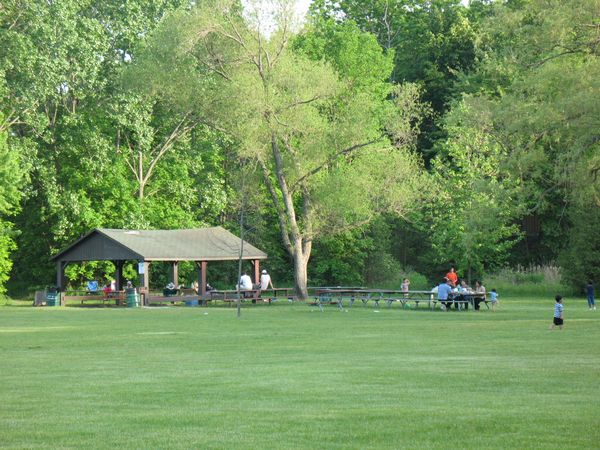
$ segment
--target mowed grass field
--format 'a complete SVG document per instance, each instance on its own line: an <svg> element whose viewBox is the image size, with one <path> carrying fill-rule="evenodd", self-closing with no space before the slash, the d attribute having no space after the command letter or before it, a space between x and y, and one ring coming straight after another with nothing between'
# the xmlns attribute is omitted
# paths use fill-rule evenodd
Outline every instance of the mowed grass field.
<svg viewBox="0 0 600 450"><path fill-rule="evenodd" d="M344 313L331 306L323 313L303 304L244 307L238 320L235 308L219 307L198 308L180 307L143 309L0 307L0 448L94 448L337 449L400 448L465 449L600 448L600 312L589 311L583 299L565 301L565 330L549 331L554 299L504 299L500 311L450 312L363 307L359 305Z"/></svg>

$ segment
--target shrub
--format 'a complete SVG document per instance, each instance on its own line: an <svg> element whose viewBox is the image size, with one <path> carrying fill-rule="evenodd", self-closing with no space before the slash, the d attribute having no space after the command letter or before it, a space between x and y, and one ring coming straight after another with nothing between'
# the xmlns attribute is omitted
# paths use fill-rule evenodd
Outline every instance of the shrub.
<svg viewBox="0 0 600 450"><path fill-rule="evenodd" d="M391 289L400 290L404 278L408 278L410 281L410 290L430 290L432 287L425 276L417 272L410 268L406 268L384 280L375 287L379 287L383 289Z"/></svg>

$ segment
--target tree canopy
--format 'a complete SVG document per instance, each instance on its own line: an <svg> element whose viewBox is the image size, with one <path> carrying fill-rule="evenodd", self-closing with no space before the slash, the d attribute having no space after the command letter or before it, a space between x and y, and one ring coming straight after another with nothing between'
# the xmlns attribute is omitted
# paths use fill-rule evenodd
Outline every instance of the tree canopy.
<svg viewBox="0 0 600 450"><path fill-rule="evenodd" d="M227 133L238 143L238 156L256 163L277 217L282 241L294 263L296 288L300 296L306 297L307 267L313 241L326 233L334 233L369 222L376 214L386 210L404 211L417 195L420 178L418 161L411 152L419 116L418 93L413 85L392 87L385 82L392 66L375 41L355 28L341 26L324 33L318 32L299 37L294 47L290 44L294 37L288 15L282 15L276 33L267 39L240 14L231 2L208 2L186 11L179 11L164 20L151 39L144 54L130 76L165 96L201 121ZM379 60L379 64L358 66L359 55L367 53Z"/></svg>
<svg viewBox="0 0 600 450"><path fill-rule="evenodd" d="M48 259L68 243L94 227L174 229L219 224L236 232L239 212L245 210L247 238L269 252L273 278L296 283L300 295L306 295L306 284L397 283L401 271L415 270L435 280L450 261L458 264L461 275L481 276L506 266L560 262L565 281L580 287L589 278L600 280L600 250L595 231L600 207L599 84L600 0L526 0L512 1L406 0L315 0L304 25L294 16L292 2L281 1L266 29L262 11L251 11L245 3L229 0L28 1L6 0L0 7L0 293L17 294L53 283L54 268ZM73 287L90 278L109 279L114 266L97 263L71 267L67 274ZM234 270L210 273L214 281L231 287ZM183 267L183 278L193 278L194 267Z"/></svg>

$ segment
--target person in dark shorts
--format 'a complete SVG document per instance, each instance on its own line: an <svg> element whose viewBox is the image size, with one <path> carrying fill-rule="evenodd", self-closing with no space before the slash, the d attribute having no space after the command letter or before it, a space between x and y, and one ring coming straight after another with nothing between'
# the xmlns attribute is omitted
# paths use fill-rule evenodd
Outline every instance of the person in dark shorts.
<svg viewBox="0 0 600 450"><path fill-rule="evenodd" d="M555 301L553 323L549 329L553 329L557 326L562 330L564 322L563 317L563 312L564 308L562 302L562 296L556 294Z"/></svg>

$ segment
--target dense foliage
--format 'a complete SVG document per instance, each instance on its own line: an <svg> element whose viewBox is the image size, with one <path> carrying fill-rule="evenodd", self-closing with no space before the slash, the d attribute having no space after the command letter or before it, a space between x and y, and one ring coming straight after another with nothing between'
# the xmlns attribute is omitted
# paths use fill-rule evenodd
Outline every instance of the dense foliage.
<svg viewBox="0 0 600 450"><path fill-rule="evenodd" d="M314 1L305 26L297 32L290 8L283 7L272 21L280 27L267 36L259 32L260 18L243 12L240 2L171 0L79 1L6 0L0 6L0 291L18 294L54 282L54 267L48 259L70 242L94 227L170 229L220 224L238 233L239 211L246 210L246 238L269 253L269 268L278 285L297 281L303 269L310 284L398 284L401 274L416 270L434 280L454 262L461 276L481 276L508 265L560 263L565 280L579 288L589 278L600 281L600 243L597 231L600 215L600 102L600 0L472 1L468 7L458 0L372 0ZM74 286L90 278L110 278L111 263L70 266L67 275ZM231 284L236 271L222 268L212 274L219 282ZM183 277L192 277L195 269L183 267Z"/></svg>

